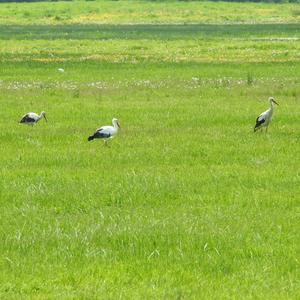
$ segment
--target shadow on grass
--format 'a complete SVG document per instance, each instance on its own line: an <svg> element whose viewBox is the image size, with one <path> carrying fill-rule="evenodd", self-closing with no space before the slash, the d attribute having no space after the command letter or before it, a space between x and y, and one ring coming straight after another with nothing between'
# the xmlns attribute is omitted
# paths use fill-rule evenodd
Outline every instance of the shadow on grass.
<svg viewBox="0 0 300 300"><path fill-rule="evenodd" d="M0 39L5 40L32 40L41 39L50 40L61 39L96 40L119 39L133 39L169 40L199 38L204 37L238 37L245 38L250 37L269 38L273 36L280 37L300 37L299 24L265 24L231 25L211 25L205 24L183 25L108 25L89 24L85 25L75 24L73 25L24 25L20 26L16 25L0 25Z"/></svg>

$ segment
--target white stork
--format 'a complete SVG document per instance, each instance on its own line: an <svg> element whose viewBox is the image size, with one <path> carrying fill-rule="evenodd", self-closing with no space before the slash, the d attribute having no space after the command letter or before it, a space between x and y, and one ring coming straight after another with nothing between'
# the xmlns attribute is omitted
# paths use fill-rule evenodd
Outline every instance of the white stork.
<svg viewBox="0 0 300 300"><path fill-rule="evenodd" d="M274 99L273 97L269 97L270 108L264 112L259 115L256 120L255 129L254 127L254 132L264 127L266 128L266 133L268 128L268 127L272 119L273 111L273 103L276 103L274 104L279 105Z"/></svg>
<svg viewBox="0 0 300 300"><path fill-rule="evenodd" d="M113 117L112 122L113 126L103 126L97 129L92 135L88 137L88 141L91 141L95 139L103 139L105 144L108 139L112 139L117 133L119 128L120 128L120 125L117 119Z"/></svg>
<svg viewBox="0 0 300 300"><path fill-rule="evenodd" d="M44 117L44 118L47 123L47 120L45 112L41 112L41 114L39 115L35 113L31 112L25 114L22 118L19 123L20 123L33 126L35 124L42 118Z"/></svg>

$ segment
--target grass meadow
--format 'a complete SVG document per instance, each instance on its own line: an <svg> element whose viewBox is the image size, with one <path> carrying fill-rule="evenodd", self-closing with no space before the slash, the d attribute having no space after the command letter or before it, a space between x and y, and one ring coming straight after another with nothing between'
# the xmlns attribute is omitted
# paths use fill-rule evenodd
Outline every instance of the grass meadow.
<svg viewBox="0 0 300 300"><path fill-rule="evenodd" d="M0 39L0 201L1 205L0 266L0 299L299 299L300 295L300 218L300 125L299 121L300 71L300 47L299 4L250 4L191 2L74 1L76 2L1 4ZM112 117L117 117L122 127L118 136L106 147L99 141L88 142L87 137L101 125L110 124ZM268 134L252 132L257 115L268 107L267 98L272 95L278 102ZM18 121L27 111L47 112L48 124L42 120L33 128L20 125ZM69 18L61 16L62 9Z"/></svg>

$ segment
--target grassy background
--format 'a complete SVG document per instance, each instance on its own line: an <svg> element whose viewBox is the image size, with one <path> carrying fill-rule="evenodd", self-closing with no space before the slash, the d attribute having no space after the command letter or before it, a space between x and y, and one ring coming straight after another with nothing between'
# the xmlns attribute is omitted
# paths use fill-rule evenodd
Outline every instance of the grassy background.
<svg viewBox="0 0 300 300"><path fill-rule="evenodd" d="M19 5L12 3L1 4L0 9L1 15L0 24L12 24L16 25L37 24L41 25L50 24L161 24L180 24L203 23L217 24L232 23L295 23L299 21L300 17L300 4L248 3L237 3L196 1L112 1L100 0L102 1L81 1L63 2L23 3Z"/></svg>
<svg viewBox="0 0 300 300"><path fill-rule="evenodd" d="M191 23L204 7L211 22L223 23L210 9L235 11L228 23L233 23L242 15L234 9L240 7L245 11L260 7L277 11L266 15L255 14L254 23L268 23L271 15L282 16L286 10L299 8L295 5L280 5L205 3L150 3L116 2L37 3L1 5L2 15L0 33L0 138L0 199L1 203L0 268L0 298L5 299L27 298L31 299L72 298L93 299L186 299L209 298L232 299L299 299L299 291L299 195L300 191L299 122L300 65L299 60L299 25L287 18L283 24L206 25L200 24L180 25L184 10L192 12L185 19ZM123 129L107 149L98 141L88 143L87 138L98 126L109 123L113 116L119 119ZM280 103L267 135L252 132L257 114L266 109L270 94ZM19 125L18 120L26 111L47 111L48 123L42 121L33 128ZM77 15L88 16L87 11L91 7L111 11L106 24L92 24ZM63 6L72 9L72 19L67 22L49 18L49 25L42 14L45 7L58 12ZM150 7L168 12L152 20ZM159 23L127 25L132 14L136 23ZM24 14L29 8L32 14L27 18ZM116 21L115 15L118 10L121 17ZM63 66L65 73L57 72Z"/></svg>

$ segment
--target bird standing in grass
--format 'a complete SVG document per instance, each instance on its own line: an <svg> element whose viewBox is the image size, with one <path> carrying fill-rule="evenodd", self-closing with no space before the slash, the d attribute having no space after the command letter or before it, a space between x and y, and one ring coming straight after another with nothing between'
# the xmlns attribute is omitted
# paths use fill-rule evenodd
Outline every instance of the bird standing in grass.
<svg viewBox="0 0 300 300"><path fill-rule="evenodd" d="M96 130L92 135L88 137L88 141L91 141L95 139L103 139L105 144L106 144L107 140L112 138L117 134L118 130L120 127L120 125L117 119L113 117L112 122L113 126L103 126Z"/></svg>
<svg viewBox="0 0 300 300"><path fill-rule="evenodd" d="M41 114L39 115L35 113L31 112L25 114L22 118L19 123L20 123L33 126L35 124L42 118L44 117L44 118L47 123L47 120L45 112L41 112Z"/></svg>
<svg viewBox="0 0 300 300"><path fill-rule="evenodd" d="M258 130L258 129L262 129L264 127L266 128L266 132L267 132L268 127L272 119L273 111L273 103L276 103L274 104L279 105L274 99L273 97L269 97L270 108L264 112L259 115L256 120L255 129L254 127L254 132Z"/></svg>

